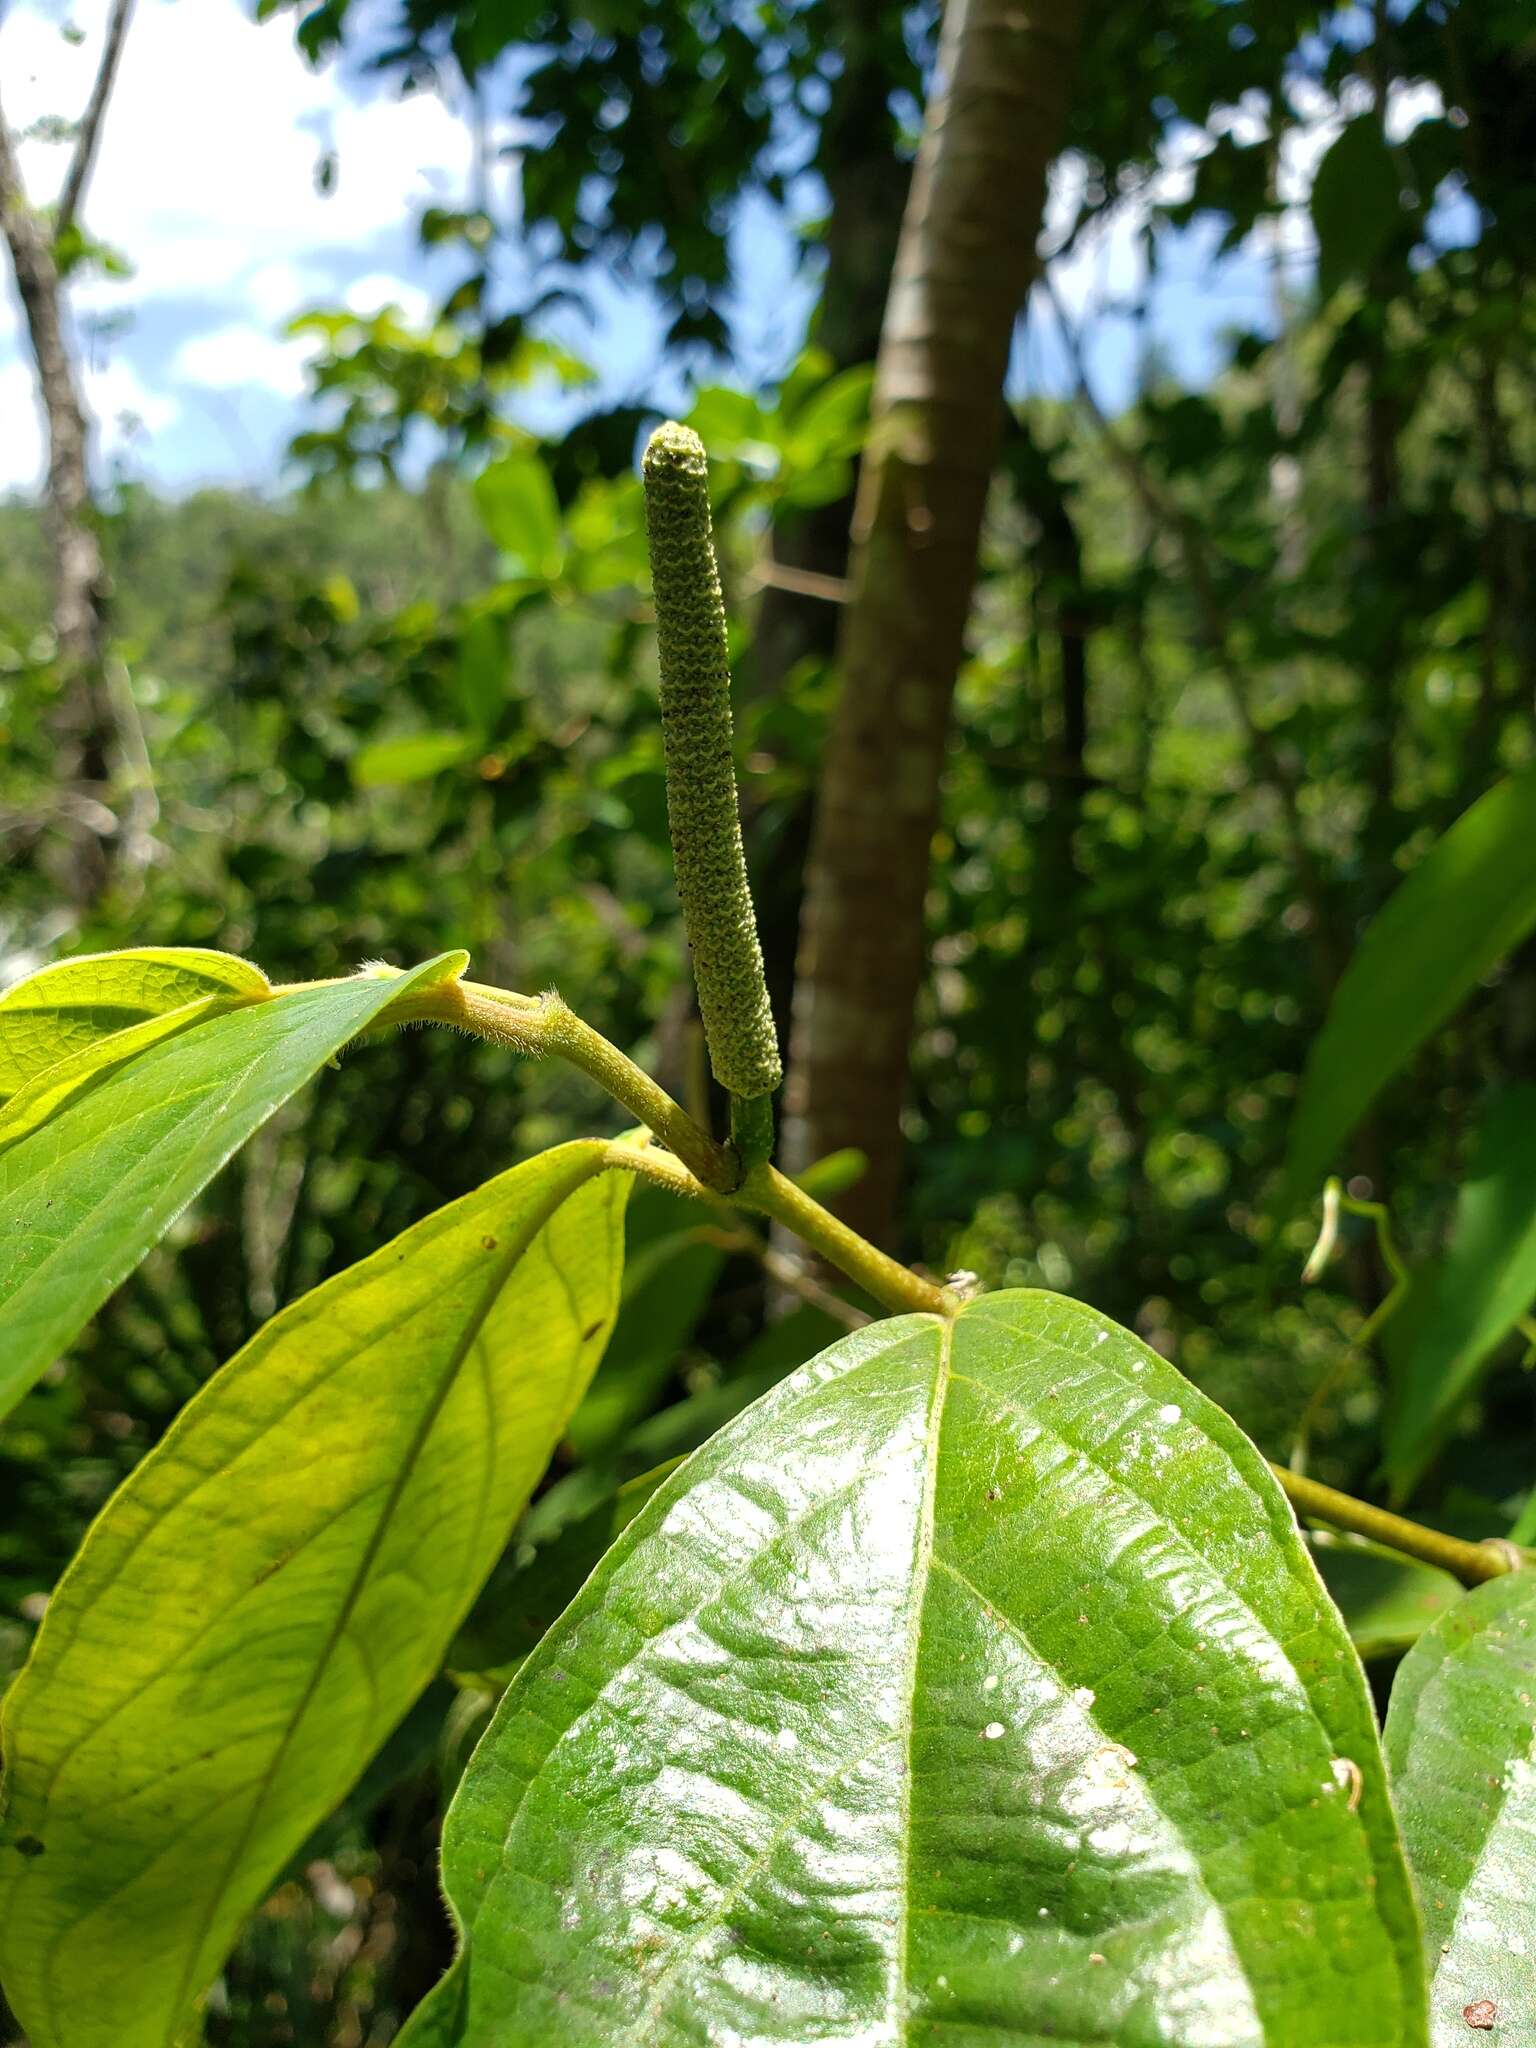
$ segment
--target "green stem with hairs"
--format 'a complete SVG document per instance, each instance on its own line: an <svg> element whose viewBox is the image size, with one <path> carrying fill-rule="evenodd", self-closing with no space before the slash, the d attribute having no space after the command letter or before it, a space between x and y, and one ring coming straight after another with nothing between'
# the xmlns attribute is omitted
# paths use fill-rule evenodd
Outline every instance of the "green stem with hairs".
<svg viewBox="0 0 1536 2048"><path fill-rule="evenodd" d="M667 1153L625 1146L611 1147L608 1164L663 1184L676 1192L716 1200L726 1199L783 1223L882 1305L893 1312L953 1313L959 1304L946 1290L913 1273L864 1240L774 1168L761 1162L744 1177L735 1151L714 1141L649 1075L551 993L535 999L475 983L447 981L416 991L392 1015L392 1022L444 1023L496 1044L530 1055L556 1054L588 1075L668 1148Z"/></svg>
<svg viewBox="0 0 1536 2048"><path fill-rule="evenodd" d="M733 1151L711 1139L651 1077L552 994L533 998L478 984L447 981L413 993L395 1020L444 1023L526 1054L554 1053L590 1076L668 1149L612 1144L606 1163L685 1196L746 1209L778 1221L889 1311L953 1316L961 1306L954 1294L891 1260L771 1165L759 1164L743 1177ZM1471 1586L1524 1564L1519 1546L1505 1542L1471 1543L1437 1532L1273 1463L1271 1468L1298 1514L1365 1537L1445 1571Z"/></svg>

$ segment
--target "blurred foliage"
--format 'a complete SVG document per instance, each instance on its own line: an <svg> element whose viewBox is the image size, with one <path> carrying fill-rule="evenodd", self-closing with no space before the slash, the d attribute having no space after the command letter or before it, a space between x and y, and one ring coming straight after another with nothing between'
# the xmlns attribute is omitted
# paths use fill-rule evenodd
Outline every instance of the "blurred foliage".
<svg viewBox="0 0 1536 2048"><path fill-rule="evenodd" d="M1238 248L1302 214L1321 255L1320 291L1281 290L1274 327L1233 336L1229 368L1206 389L1181 388L1148 353L1138 398L1104 431L1083 404L1035 397L1012 419L999 472L929 894L931 967L914 1044L907 1255L932 1269L1081 1295L1169 1353L1273 1453L1359 1491L1373 1487L1397 1357L1418 1344L1414 1290L1379 1344L1356 1341L1390 1283L1369 1225L1352 1217L1321 1285L1297 1281L1315 1219L1267 1222L1298 1079L1341 963L1399 878L1500 773L1536 758L1536 310L1527 276L1536 39L1517 0L1336 15L1274 0L1181 0L1162 26L1101 0L1076 126L1083 236L1190 121L1208 146L1146 240L1154 268L1202 224ZM481 979L564 996L692 1104L704 1089L671 881L634 451L653 414L641 400L594 413L548 447L519 418L529 379L582 375L488 290L494 221L441 209L422 229L466 253L466 280L436 320L316 316L315 416L295 448L311 486L274 501L208 491L174 503L122 484L104 514L128 741L111 807L144 841L85 913L68 908L60 863L87 796L54 780L46 553L30 507L0 506L0 980L60 953L147 941L223 946L295 979L465 944ZM615 1120L580 1078L469 1042L412 1032L353 1052L249 1146L119 1294L0 1440L0 1685L92 1515L192 1392L273 1310L517 1156ZM383 2044L444 1959L431 1850L437 1815L505 1671L571 1586L632 1487L825 1342L835 1324L808 1302L775 1319L752 1253L637 1197L629 1299L609 1363L462 1644L463 1659L273 1896L218 1992L211 2042ZM731 206L812 162L860 8L611 6L602 14L407 0L361 51L383 73L424 83L450 62L488 90L512 68L537 140L522 169L530 242L561 289L585 260L636 264L661 285L679 344L723 341ZM1388 1200L1409 1266L1427 1272L1448 1241L1475 1131L1536 1056L1536 948L1496 970L1381 1098L1351 1144L1350 1190ZM753 631L778 517L846 495L863 428L869 379L810 348L772 391L697 388L689 417L707 442L739 675L753 683ZM783 1023L807 820L834 675L811 658L737 704L747 837ZM1420 1486L1414 1512L1478 1536L1509 1525L1536 1473L1536 1410L1512 1335ZM907 150L934 10L876 10L892 154ZM1279 143L1324 115L1335 121L1307 207L1279 195ZM304 8L299 35L316 55L362 34L345 0ZM1379 117L1396 86L1439 106L1404 135Z"/></svg>

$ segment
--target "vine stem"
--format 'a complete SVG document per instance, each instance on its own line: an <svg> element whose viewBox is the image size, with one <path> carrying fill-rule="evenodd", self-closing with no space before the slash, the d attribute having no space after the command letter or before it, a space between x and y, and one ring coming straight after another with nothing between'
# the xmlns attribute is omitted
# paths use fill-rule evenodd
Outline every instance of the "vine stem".
<svg viewBox="0 0 1536 2048"><path fill-rule="evenodd" d="M734 1147L717 1143L642 1069L568 1008L556 993L531 997L475 983L448 980L414 991L392 1012L388 1021L442 1023L529 1055L554 1053L587 1074L659 1140L664 1150L616 1143L608 1148L607 1163L684 1195L754 1211L782 1223L885 1308L897 1313L920 1312L953 1317L961 1305L957 1296L890 1259L769 1164L752 1165L745 1173ZM1449 1536L1357 1499L1273 1462L1272 1470L1298 1515L1327 1523L1449 1572L1467 1586L1479 1584L1527 1564L1519 1546L1500 1539L1475 1544Z"/></svg>
<svg viewBox="0 0 1536 2048"><path fill-rule="evenodd" d="M555 1053L590 1076L667 1147L673 1158L650 1150L614 1146L609 1164L658 1181L681 1193L728 1201L785 1224L881 1305L894 1312L956 1313L959 1302L949 1291L911 1272L861 1237L773 1167L759 1163L744 1175L736 1149L715 1142L650 1076L551 993L534 999L478 984L449 981L412 992L390 1021L444 1022L524 1053Z"/></svg>
<svg viewBox="0 0 1536 2048"><path fill-rule="evenodd" d="M1363 1537L1448 1572L1469 1587L1502 1575L1523 1562L1517 1547L1499 1540L1476 1543L1460 1540L1369 1504L1272 1462L1271 1467L1297 1513Z"/></svg>

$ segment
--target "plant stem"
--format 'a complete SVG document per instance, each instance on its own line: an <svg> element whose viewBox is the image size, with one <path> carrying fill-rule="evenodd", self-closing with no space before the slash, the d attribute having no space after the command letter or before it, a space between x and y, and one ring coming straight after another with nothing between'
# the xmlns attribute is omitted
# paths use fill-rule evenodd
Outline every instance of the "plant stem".
<svg viewBox="0 0 1536 2048"><path fill-rule="evenodd" d="M890 1259L771 1165L757 1164L743 1177L734 1151L713 1141L661 1087L552 993L533 998L481 985L449 980L414 992L395 1020L445 1023L526 1054L556 1053L585 1072L651 1132L668 1150L615 1142L608 1149L608 1165L709 1203L751 1210L778 1221L892 1313L956 1314L960 1303L952 1293ZM1356 1533L1448 1572L1470 1586L1501 1575L1521 1564L1519 1547L1506 1542L1468 1543L1361 1501L1279 1465L1271 1466L1298 1514Z"/></svg>
<svg viewBox="0 0 1536 2048"><path fill-rule="evenodd" d="M1475 1585L1503 1574L1515 1567L1508 1547L1499 1543L1468 1543L1359 1500L1277 1464L1271 1466L1297 1513L1369 1538L1396 1551L1446 1571L1467 1585Z"/></svg>
<svg viewBox="0 0 1536 2048"><path fill-rule="evenodd" d="M728 1194L741 1176L733 1154L710 1138L648 1074L574 1013L552 992L535 999L473 983L447 982L422 991L419 1006L422 1016L458 1025L478 1036L523 1052L555 1053L591 1077L677 1156L707 1193Z"/></svg>
<svg viewBox="0 0 1536 2048"><path fill-rule="evenodd" d="M474 983L446 981L421 990L399 1014L399 1020L446 1022L493 1042L530 1054L554 1052L585 1072L661 1141L680 1164L636 1148L614 1147L610 1164L705 1198L726 1198L785 1224L883 1306L895 1312L954 1313L957 1303L946 1290L912 1273L868 1243L787 1178L766 1164L755 1166L743 1179L736 1153L712 1140L652 1078L552 994L532 998Z"/></svg>
<svg viewBox="0 0 1536 2048"><path fill-rule="evenodd" d="M790 1180L771 1167L757 1168L733 1194L709 1186L666 1153L616 1143L609 1150L608 1164L670 1189L729 1209L747 1208L781 1222L890 1312L954 1315L959 1305L953 1294L903 1267L866 1242Z"/></svg>
<svg viewBox="0 0 1536 2048"><path fill-rule="evenodd" d="M735 1194L736 1202L781 1223L892 1312L927 1312L951 1317L960 1305L950 1292L904 1267L879 1250L775 1168L763 1164L752 1171Z"/></svg>

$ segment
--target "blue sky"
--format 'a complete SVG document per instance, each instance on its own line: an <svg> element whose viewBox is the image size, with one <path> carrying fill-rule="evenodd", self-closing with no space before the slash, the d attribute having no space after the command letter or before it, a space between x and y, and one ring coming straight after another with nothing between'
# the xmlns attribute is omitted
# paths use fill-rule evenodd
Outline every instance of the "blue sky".
<svg viewBox="0 0 1536 2048"><path fill-rule="evenodd" d="M115 467L173 489L207 481L275 484L288 437L306 421L304 343L283 337L285 323L308 306L346 304L363 313L390 302L417 318L457 279L457 259L421 250L412 223L423 204L463 204L470 184L470 135L454 111L428 94L404 100L352 76L310 69L293 45L291 15L257 27L251 0L139 0L86 212L91 232L124 251L135 275L79 285L73 299L104 473ZM1198 383L1219 367L1227 330L1271 319L1277 264L1294 288L1310 276L1309 233L1300 207L1274 238L1215 265L1204 228L1169 240L1150 308L1150 333L1177 371ZM108 0L15 0L0 12L0 77L13 134L45 116L78 114L88 91ZM764 203L747 203L736 222L735 375L753 383L771 377L796 351L811 302L786 223ZM1131 322L1112 313L1139 289L1141 212L1131 204L1091 246L1052 272L1061 298L1088 323L1094 379L1106 403L1120 403L1132 387L1137 343ZM598 281L589 319L562 314L557 336L599 371L598 401L653 395L675 405L686 396L674 378L658 380L662 323L645 292ZM31 371L10 290L0 302L0 491L31 488L42 462ZM1014 389L1065 389L1067 369L1048 317L1035 315L1014 354ZM67 151L29 139L21 159L34 200L53 196ZM1322 106L1290 170L1299 197L1338 119ZM574 404L550 392L531 395L527 424L555 432ZM1048 235L1061 233L1076 208L1070 164L1054 188ZM1162 178L1176 192L1200 138L1183 137L1172 150ZM314 168L323 149L334 150L339 173L330 197L317 194ZM67 22L85 32L78 46L60 32Z"/></svg>

